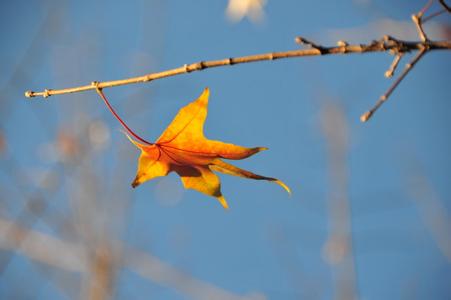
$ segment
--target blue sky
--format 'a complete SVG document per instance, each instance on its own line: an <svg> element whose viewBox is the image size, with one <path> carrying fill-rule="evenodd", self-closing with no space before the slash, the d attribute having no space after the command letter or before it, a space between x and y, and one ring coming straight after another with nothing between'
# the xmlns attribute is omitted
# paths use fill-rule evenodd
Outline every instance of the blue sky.
<svg viewBox="0 0 451 300"><path fill-rule="evenodd" d="M6 151L0 158L0 187L1 217L57 238L95 247L87 237L92 229L94 236L122 242L133 249L140 249L194 278L237 295L259 295L271 299L336 299L340 280L351 280L359 299L445 299L451 292L450 239L437 233L450 223L450 120L449 83L451 64L449 53L428 52L369 123L361 124L359 118L391 84L383 75L393 59L387 54L373 54L303 58L241 65L207 70L142 84L104 90L111 102L132 128L146 139L155 140L181 108L199 95L206 86L211 90L209 113L205 127L207 137L246 146L265 146L271 149L236 164L257 173L282 179L294 191L291 198L277 185L221 175L222 190L232 208L227 212L212 198L190 190L184 190L176 174L131 189L139 153L120 132L120 126L93 91L30 101L23 97L24 91L67 87L161 71L197 61L295 49L294 36L301 35L325 45L332 45L344 35L351 40L358 30L367 30L367 35L357 37L355 42L365 43L380 37L378 29L382 19L393 21L394 31L404 33L411 14L423 6L423 1L396 2L390 1L267 1L263 23L254 23L246 18L234 24L225 15L227 1L18 1L1 3L0 84L2 88L0 110L0 132L7 142ZM11 257L6 250L0 255L11 258L0 275L0 298L49 299L78 298L86 283L85 275L52 268L18 253ZM175 285L152 281L125 267L116 272L113 296L118 299L191 299ZM330 238L341 231L333 217L341 212L336 203L346 203L351 253L336 264L330 262L341 249L324 250ZM38 192L51 200L47 211L36 221L18 217L29 196ZM80 144L74 161L66 161L55 149L55 142L64 134L75 137ZM433 37L442 38L439 24L451 25L445 15L428 25ZM57 187L50 191L39 180L43 174L54 174ZM105 135L105 143L96 144L96 130ZM68 234L59 224L74 224ZM351 274L341 267L353 265Z"/></svg>

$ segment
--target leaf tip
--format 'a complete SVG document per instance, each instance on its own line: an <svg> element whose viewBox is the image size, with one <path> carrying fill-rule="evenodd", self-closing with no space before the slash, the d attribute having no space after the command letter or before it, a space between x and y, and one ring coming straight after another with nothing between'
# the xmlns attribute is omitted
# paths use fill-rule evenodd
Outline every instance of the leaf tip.
<svg viewBox="0 0 451 300"><path fill-rule="evenodd" d="M229 208L228 204L225 198L221 195L222 196L216 197L217 199L223 207L226 210L230 209Z"/></svg>
<svg viewBox="0 0 451 300"><path fill-rule="evenodd" d="M275 182L276 183L285 189L291 198L292 194L291 189L283 182L280 180L276 179L274 180Z"/></svg>
<svg viewBox="0 0 451 300"><path fill-rule="evenodd" d="M206 87L202 93L200 97L201 98L206 99L204 98L208 99L209 97L210 91L209 87Z"/></svg>
<svg viewBox="0 0 451 300"><path fill-rule="evenodd" d="M253 147L255 148L250 148L250 155L248 156L253 155L262 151L269 150L269 148L265 147Z"/></svg>
<svg viewBox="0 0 451 300"><path fill-rule="evenodd" d="M141 184L140 180L139 182L139 178L137 175L136 177L132 183L131 184L132 188L135 188Z"/></svg>

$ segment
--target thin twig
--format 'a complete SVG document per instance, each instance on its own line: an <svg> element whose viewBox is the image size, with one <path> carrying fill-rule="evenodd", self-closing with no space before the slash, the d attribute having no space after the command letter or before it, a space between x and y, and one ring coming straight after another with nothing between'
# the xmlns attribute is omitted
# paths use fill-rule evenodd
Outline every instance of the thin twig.
<svg viewBox="0 0 451 300"><path fill-rule="evenodd" d="M118 80L101 82L96 85L89 84L81 86L62 89L46 89L41 92L25 91L25 97L32 97L41 96L45 98L54 95L73 93L119 86L132 84L149 82L158 79L204 70L210 68L262 61L290 58L298 57L340 54L381 52L386 52L395 49L401 52L406 52L420 50L427 46L431 50L451 50L451 41L433 41L423 42L403 41L402 44L394 42L387 42L380 40L365 45L359 44L331 47L322 47L322 52L317 49L306 49L267 53L240 57L209 61L205 61L189 64L173 69L141 76Z"/></svg>
<svg viewBox="0 0 451 300"><path fill-rule="evenodd" d="M419 35L422 41L424 42L428 41L428 38L422 26L422 18L419 14L415 14L411 16L412 20L413 21L415 25Z"/></svg>
<svg viewBox="0 0 451 300"><path fill-rule="evenodd" d="M451 13L451 7L446 4L444 0L439 0L439 2L447 11L447 12Z"/></svg>
<svg viewBox="0 0 451 300"><path fill-rule="evenodd" d="M412 15L412 20L416 27L419 36L423 43L423 47L415 57L406 65L404 70L401 74L385 93L381 96L373 107L368 111L361 115L360 120L364 122L368 121L371 117L388 98L404 78L421 58L422 58L424 54L430 50L429 46L431 42L425 33L422 25L427 21L439 15L444 12L443 10L433 14L428 17L423 19L423 17L426 12L431 6L435 0L429 0L423 8L416 14ZM398 51L396 48L391 51L397 54L389 69L385 74L386 77L392 77L395 70L398 65L404 51ZM386 41L393 41L396 43L403 43L389 36L385 36ZM450 8L441 0L439 1L446 11L451 12Z"/></svg>
<svg viewBox="0 0 451 300"><path fill-rule="evenodd" d="M394 59L388 70L384 73L385 77L390 78L393 76L396 69L400 62L402 57L405 54L401 53L397 53L399 54L396 54Z"/></svg>
<svg viewBox="0 0 451 300"><path fill-rule="evenodd" d="M419 36L423 42L428 41L428 38L422 26L424 22L423 17L426 12L431 6L433 4L434 0L429 0L426 4L417 14L413 14L411 17L415 25L418 32ZM446 3L445 5L443 1L443 5L446 7Z"/></svg>
<svg viewBox="0 0 451 300"><path fill-rule="evenodd" d="M409 62L411 63L406 64L405 68L401 74L396 80L389 88L379 99L373 107L368 111L363 114L360 118L361 121L364 122L368 121L371 117L377 110L389 97L404 78L421 58L422 58L424 54L428 51L427 48L423 48L423 49L419 51L417 55Z"/></svg>
<svg viewBox="0 0 451 300"><path fill-rule="evenodd" d="M300 45L306 45L314 49L317 49L322 55L324 52L324 47L313 42L303 37L299 36L295 38L295 42Z"/></svg>
<svg viewBox="0 0 451 300"><path fill-rule="evenodd" d="M443 8L443 9L432 14L426 17L422 18L422 22L423 24L430 20L431 19L436 17L446 12L451 13L451 7L448 6L444 1L445 0L439 0L439 2Z"/></svg>
<svg viewBox="0 0 451 300"><path fill-rule="evenodd" d="M424 16L427 11L432 5L434 1L435 0L429 0L426 4L418 13L411 16L412 20L414 23L416 27L420 37L423 41L427 41L429 39L428 38L423 28L423 24L432 19L440 15L445 12L451 13L451 8L443 1L445 0L441 0L437 1L443 6L443 9L430 15L426 17L424 17Z"/></svg>
<svg viewBox="0 0 451 300"><path fill-rule="evenodd" d="M432 5L434 1L435 0L429 0L425 5L417 14L417 16L421 18Z"/></svg>
<svg viewBox="0 0 451 300"><path fill-rule="evenodd" d="M448 11L446 9L442 9L442 10L436 12L428 16L423 18L422 21L423 25L424 24L430 20Z"/></svg>

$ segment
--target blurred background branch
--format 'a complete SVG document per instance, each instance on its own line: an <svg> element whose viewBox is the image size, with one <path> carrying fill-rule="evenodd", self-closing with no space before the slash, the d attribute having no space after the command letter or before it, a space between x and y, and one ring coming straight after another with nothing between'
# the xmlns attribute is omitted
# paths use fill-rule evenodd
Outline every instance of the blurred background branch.
<svg viewBox="0 0 451 300"><path fill-rule="evenodd" d="M0 248L4 250L15 251L31 259L68 272L88 273L87 281L88 287L84 294L86 299L107 299L111 297L111 291L113 284L111 275L119 268L127 268L160 285L172 288L193 299L215 299L258 300L267 299L262 295L257 293L246 296L240 296L193 277L163 262L156 257L142 251L123 246L121 242L115 241L97 245L93 250L92 256L88 255L85 248L86 244L63 241L41 232L24 228L6 219L0 219ZM4 234L7 232L13 232L13 234Z"/></svg>
<svg viewBox="0 0 451 300"><path fill-rule="evenodd" d="M20 0L0 4L0 31L5 42L0 49L0 193L0 298L11 299L353 299L445 298L449 293L451 243L448 232L450 227L449 183L449 129L448 51L429 51L450 48L450 24L435 22L450 11L444 1L429 1L412 23L405 13L425 3L361 0L339 3L331 1L320 2L244 0L186 2L148 1L42 1L38 3ZM94 93L75 93L51 104L39 101L31 105L23 100L23 91L33 85L68 86L81 84L81 89L94 90L92 84L82 85L88 73L95 80L105 75L128 80L102 83L118 84L154 80L153 84L114 89L114 103L140 131L152 137L189 96L207 85L219 93L211 103L210 131L247 145L255 143L270 147L272 159L251 161L256 169L285 176L294 189L293 201L286 201L270 190L236 182L229 186L239 204L230 214L224 214L202 197L183 190L177 180L170 176L133 192L128 187L134 171L136 156ZM409 110L402 109L403 102L393 103L383 122L363 127L349 121L365 109L366 104L355 100L363 94L376 95L385 88L377 74L402 75L401 65L410 53L428 53L428 64L417 64L399 97L409 102ZM194 72L214 67L281 58L280 64L258 64L230 72ZM396 163L415 150L424 169L402 173ZM312 39L296 38L302 49L242 57L280 44L280 49L292 49L291 38L300 31ZM314 96L328 89L335 96L326 103ZM388 53L393 57L355 55L349 53ZM211 57L227 57L230 52L239 57L211 61ZM284 60L295 56L313 56L307 60ZM182 62L202 58L209 60L186 65ZM40 96L55 95L57 90L49 90ZM195 73L185 77L172 75ZM171 76L172 80L155 80Z"/></svg>
<svg viewBox="0 0 451 300"><path fill-rule="evenodd" d="M356 276L355 257L353 251L353 244L351 214L351 205L349 200L348 191L349 180L347 160L348 146L350 144L347 121L343 112L338 105L328 102L327 101L322 114L322 127L327 146L327 154L330 168L329 175L328 207L329 219L329 236L323 247L323 258L335 268L335 294L333 298L341 300L350 299L360 299L357 288Z"/></svg>

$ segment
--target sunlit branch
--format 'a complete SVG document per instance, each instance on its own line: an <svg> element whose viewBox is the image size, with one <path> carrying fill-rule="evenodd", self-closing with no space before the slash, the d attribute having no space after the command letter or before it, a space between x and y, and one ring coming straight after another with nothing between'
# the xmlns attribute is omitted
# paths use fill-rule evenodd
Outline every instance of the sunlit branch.
<svg viewBox="0 0 451 300"><path fill-rule="evenodd" d="M406 64L405 68L401 74L394 82L385 93L381 96L373 107L368 111L363 114L360 119L363 123L364 122L368 121L371 117L389 97L405 77L412 69L415 65L423 56L426 52L426 48L417 53L419 54L417 54L410 62L411 63Z"/></svg>
<svg viewBox="0 0 451 300"><path fill-rule="evenodd" d="M388 52L395 49L401 52L417 51L427 47L431 50L451 50L451 41L434 41L424 42L404 41L400 42L388 41L382 39L368 44L359 44L349 45L343 44L333 47L321 47L321 51L317 48L293 50L281 52L275 52L239 57L208 61L203 61L184 65L180 67L160 72L125 79L92 83L86 85L75 87L60 89L46 89L40 92L29 91L25 92L25 97L34 97L41 96L45 98L54 95L59 95L86 91L113 87L131 84L150 82L159 79L207 69L211 68L263 61L271 61L271 60L313 56L359 53Z"/></svg>
<svg viewBox="0 0 451 300"><path fill-rule="evenodd" d="M296 37L295 42L310 48L304 49L268 53L206 61L201 61L196 63L186 64L180 67L159 72L140 76L117 80L100 82L94 81L89 84L80 86L61 89L46 89L40 92L29 91L25 92L25 96L30 98L40 96L46 98L53 95L59 95L87 91L92 90L96 90L105 102L105 98L101 91L105 88L113 87L131 84L151 82L155 80L212 68L226 66L230 66L239 64L290 58L340 54L386 52L396 55L394 60L385 75L390 78L396 69L403 54L408 52L419 51L413 60L407 64L405 69L395 81L379 99L376 103L373 108L363 114L359 119L363 122L368 121L377 109L384 103L414 66L427 52L435 50L451 50L451 41L431 41L428 37L423 28L424 23L445 12L451 12L450 7L442 0L438 1L443 9L426 17L424 16L435 0L429 0L423 8L417 13L411 16L417 30L420 41L403 41L387 36L367 44L356 44L350 45L344 41L338 41L337 46L327 47L315 43L303 37ZM119 119L126 129L136 138L133 132ZM107 106L112 109L110 105L106 102ZM148 143L140 138L138 140Z"/></svg>
<svg viewBox="0 0 451 300"><path fill-rule="evenodd" d="M401 61L403 54L404 53L399 53L398 55L397 53L392 63L389 68L385 73L385 77L390 78L393 76L395 71L398 66L400 61Z"/></svg>
<svg viewBox="0 0 451 300"><path fill-rule="evenodd" d="M408 63L406 65L404 70L388 89L378 100L370 110L361 115L360 120L364 122L368 121L372 116L380 107L384 103L385 103L393 92L415 65L429 50L430 40L425 32L423 28L423 23L439 15L444 11L451 12L451 11L444 1L439 0L439 3L443 6L444 10L433 14L424 19L424 15L434 2L434 0L429 0L423 8L417 13L411 16L411 18L417 30L419 37L423 42L423 46L415 57ZM403 51L395 51L393 52L396 56L389 69L385 74L387 78L391 78L403 54ZM396 40L393 37L386 36L387 39Z"/></svg>

